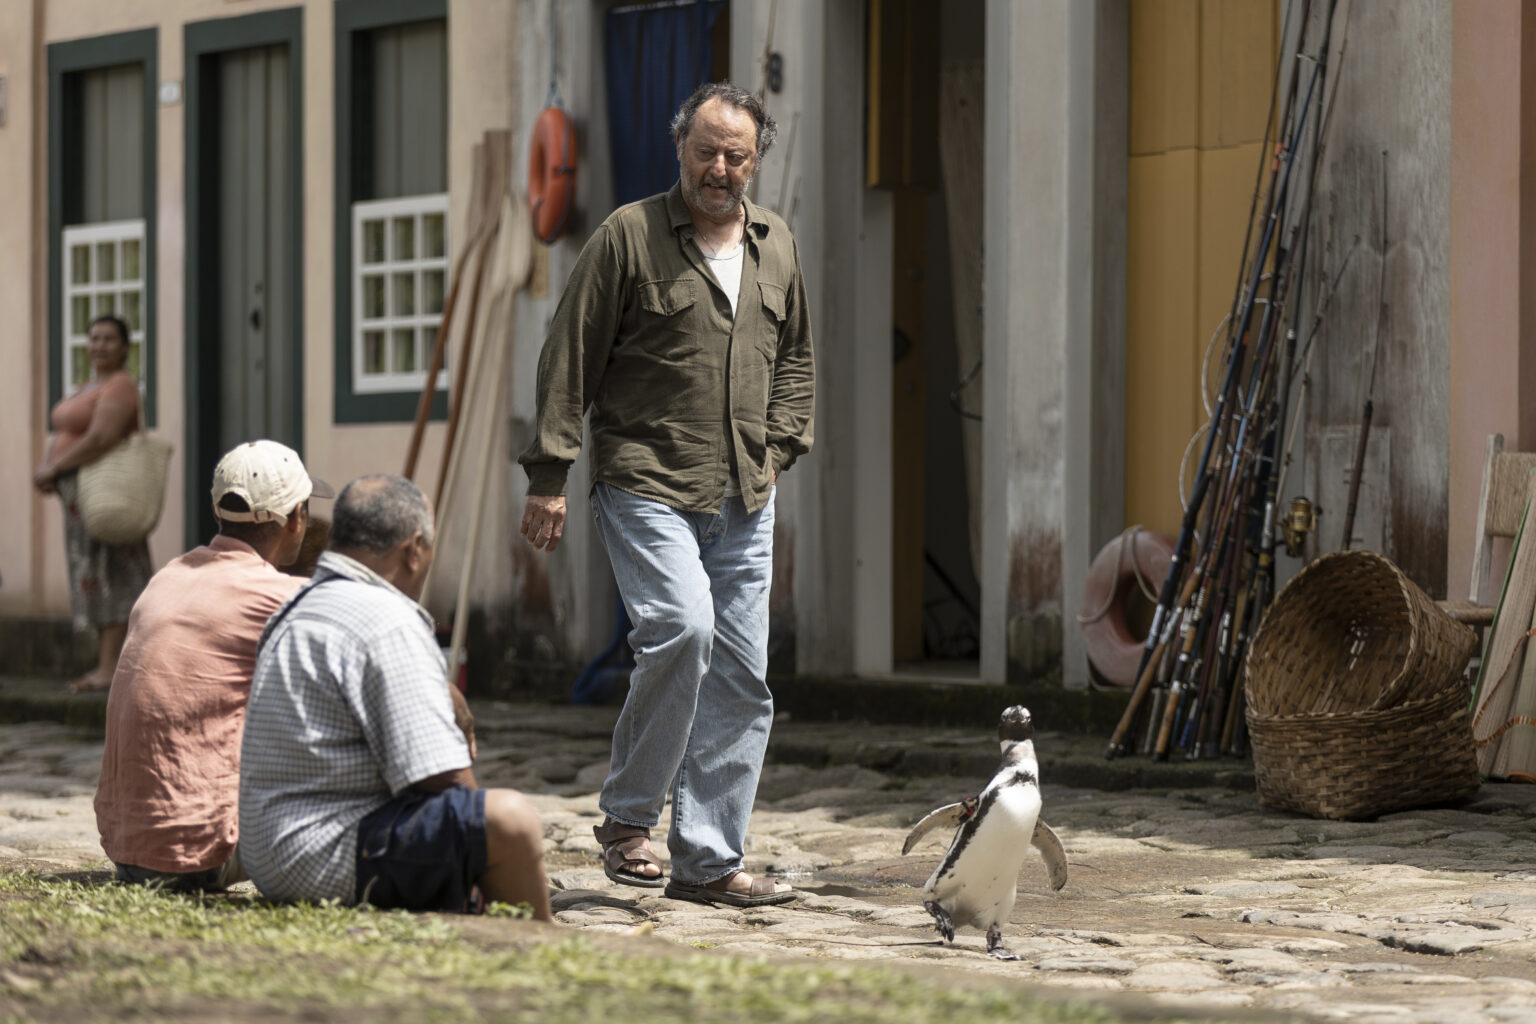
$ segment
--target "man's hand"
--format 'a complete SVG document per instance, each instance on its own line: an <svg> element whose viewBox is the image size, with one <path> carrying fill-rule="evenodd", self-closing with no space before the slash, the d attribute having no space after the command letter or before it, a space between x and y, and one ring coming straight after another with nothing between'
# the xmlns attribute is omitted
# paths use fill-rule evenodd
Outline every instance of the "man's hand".
<svg viewBox="0 0 1536 1024"><path fill-rule="evenodd" d="M553 552L563 535L567 509L565 496L550 496L528 495L519 534L535 548Z"/></svg>
<svg viewBox="0 0 1536 1024"><path fill-rule="evenodd" d="M463 694L456 686L449 684L448 688L450 693L456 723L463 733L467 743L471 762L477 760L477 744L474 727L474 717Z"/></svg>

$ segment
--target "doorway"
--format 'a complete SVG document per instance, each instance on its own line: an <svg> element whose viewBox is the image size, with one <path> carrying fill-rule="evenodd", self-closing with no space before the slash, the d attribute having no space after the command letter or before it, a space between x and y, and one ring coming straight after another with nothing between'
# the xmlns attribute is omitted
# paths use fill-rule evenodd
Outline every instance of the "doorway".
<svg viewBox="0 0 1536 1024"><path fill-rule="evenodd" d="M186 448L188 545L203 542L216 529L206 495L214 464L223 452L246 440L270 438L302 451L302 260L299 187L301 172L301 13L295 9L199 23L187 26L187 417Z"/></svg>
<svg viewBox="0 0 1536 1024"><path fill-rule="evenodd" d="M891 550L892 664L897 675L969 681L979 676L980 633L979 540L981 345L982 126L984 9L980 0L882 0L872 21L871 55L878 65L871 77L871 185L891 191L892 241Z"/></svg>

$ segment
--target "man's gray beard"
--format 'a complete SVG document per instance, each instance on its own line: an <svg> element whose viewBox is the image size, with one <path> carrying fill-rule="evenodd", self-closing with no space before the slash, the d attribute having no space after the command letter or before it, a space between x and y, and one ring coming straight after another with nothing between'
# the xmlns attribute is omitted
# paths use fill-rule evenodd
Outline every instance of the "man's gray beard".
<svg viewBox="0 0 1536 1024"><path fill-rule="evenodd" d="M752 176L743 181L740 193L728 192L729 204L718 210L711 208L704 198L702 178L692 184L684 177L682 181L682 188L685 200L690 207L714 216L726 216L740 208L753 180Z"/></svg>

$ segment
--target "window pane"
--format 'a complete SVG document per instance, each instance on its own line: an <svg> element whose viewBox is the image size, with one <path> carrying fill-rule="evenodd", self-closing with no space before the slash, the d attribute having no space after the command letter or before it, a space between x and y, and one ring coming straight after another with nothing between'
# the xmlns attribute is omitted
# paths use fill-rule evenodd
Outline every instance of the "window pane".
<svg viewBox="0 0 1536 1024"><path fill-rule="evenodd" d="M134 342L130 344L128 359L126 363L126 367L130 374L137 380L142 380L142 343Z"/></svg>
<svg viewBox="0 0 1536 1024"><path fill-rule="evenodd" d="M409 215L392 219L393 229L393 238L392 259L396 262L415 258L415 217Z"/></svg>
<svg viewBox="0 0 1536 1024"><path fill-rule="evenodd" d="M73 245L71 249L71 275L72 283L77 285L90 283L91 279L90 268L90 247L86 245Z"/></svg>
<svg viewBox="0 0 1536 1024"><path fill-rule="evenodd" d="M364 275L363 280L363 305L362 316L366 319L380 319L386 317L386 309L385 280L383 275Z"/></svg>
<svg viewBox="0 0 1536 1024"><path fill-rule="evenodd" d="M413 372L416 368L416 356L415 331L410 328L397 328L392 331L393 343L393 364L392 368L395 372L404 373Z"/></svg>
<svg viewBox="0 0 1536 1024"><path fill-rule="evenodd" d="M109 282L117 280L115 242L99 242L96 247L96 281L101 282Z"/></svg>
<svg viewBox="0 0 1536 1024"><path fill-rule="evenodd" d="M366 264L374 264L384 262L386 258L385 247L385 223L381 220L369 220L363 222L363 243L362 262Z"/></svg>
<svg viewBox="0 0 1536 1024"><path fill-rule="evenodd" d="M141 242L136 239L127 239L122 242L122 257L121 278L125 281L138 281L141 277Z"/></svg>
<svg viewBox="0 0 1536 1024"><path fill-rule="evenodd" d="M117 311L116 305L117 295L112 292L103 292L96 295L95 308L97 316L108 315L116 315Z"/></svg>
<svg viewBox="0 0 1536 1024"><path fill-rule="evenodd" d="M416 305L415 298L415 275L409 272L392 274L392 312L394 316L411 316L415 314Z"/></svg>
<svg viewBox="0 0 1536 1024"><path fill-rule="evenodd" d="M444 270L425 270L422 274L422 313L429 315L439 315L443 312L444 300Z"/></svg>
<svg viewBox="0 0 1536 1024"><path fill-rule="evenodd" d="M387 368L384 331L371 330L363 332L363 373L368 374L381 374L387 372Z"/></svg>
<svg viewBox="0 0 1536 1024"><path fill-rule="evenodd" d="M131 333L136 333L142 329L141 292L136 290L122 292L122 304L121 315L127 321Z"/></svg>
<svg viewBox="0 0 1536 1024"><path fill-rule="evenodd" d="M88 352L83 346L77 346L70 349L71 377L71 385L77 386L85 382L90 376L90 366Z"/></svg>
<svg viewBox="0 0 1536 1024"><path fill-rule="evenodd" d="M90 298L86 295L76 295L71 300L71 312L70 335L83 336L87 335L91 315Z"/></svg>
<svg viewBox="0 0 1536 1024"><path fill-rule="evenodd" d="M445 238L445 216L440 213L428 213L423 215L422 231L423 235L422 244L422 256L428 258L440 258L445 256L446 249Z"/></svg>

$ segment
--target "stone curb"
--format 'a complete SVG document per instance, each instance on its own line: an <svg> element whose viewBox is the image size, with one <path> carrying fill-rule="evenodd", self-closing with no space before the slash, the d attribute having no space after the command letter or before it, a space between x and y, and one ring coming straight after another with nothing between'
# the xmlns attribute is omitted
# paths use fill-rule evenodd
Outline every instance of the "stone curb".
<svg viewBox="0 0 1536 1024"><path fill-rule="evenodd" d="M989 724L974 728L974 736L929 720L921 725L871 722L828 722L790 712L774 728L767 755L768 762L819 768L857 766L900 778L936 776L979 782L991 777L999 757ZM1040 741L1041 776L1043 784L1108 791L1213 787L1248 791L1255 787L1250 761L1155 762L1141 755L1105 760L1106 733L1069 729L1042 733ZM66 694L63 680L0 676L0 724L50 721L99 732L105 729L106 694ZM973 694L967 704L968 719L995 715L993 694ZM584 713L578 705L539 704L552 715ZM486 716L487 737L495 732L495 715Z"/></svg>

